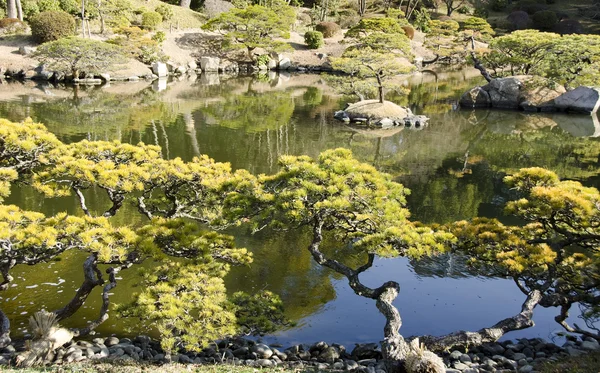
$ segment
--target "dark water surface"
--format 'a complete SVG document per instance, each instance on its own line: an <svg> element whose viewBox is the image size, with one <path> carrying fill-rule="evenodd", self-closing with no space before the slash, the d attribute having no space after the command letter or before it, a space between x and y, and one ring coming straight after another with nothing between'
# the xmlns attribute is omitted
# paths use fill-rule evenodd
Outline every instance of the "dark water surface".
<svg viewBox="0 0 600 373"><path fill-rule="evenodd" d="M405 82L411 93L390 99L432 119L426 128L370 131L348 127L333 120L332 112L343 107L349 98L338 97L320 76L276 77L262 79L209 77L158 84L139 83L75 89L17 83L0 85L0 116L16 121L29 117L44 124L63 141L94 140L117 140L161 145L164 157L188 160L199 154L207 154L218 161L230 162L234 168L245 168L256 174L276 172L278 156L285 154L317 155L323 150L336 147L351 148L356 157L393 175L412 190L408 203L415 220L440 223L479 216L500 216L507 193L501 182L503 174L523 167L536 166L551 168L562 177L579 180L597 188L600 125L595 117L496 111L455 110L459 95L482 80L472 70L450 73L416 75ZM256 259L251 268L235 268L226 280L229 291L269 289L282 296L289 316L298 326L265 338L284 344L322 340L347 344L381 340L384 321L372 301L356 296L342 279L315 265L306 249L310 238L300 233L250 235L245 232L234 232L239 245L253 250ZM510 280L484 277L470 271L458 257L443 256L430 260L410 263L407 259L379 260L362 278L373 287L391 279L400 282L401 292L395 303L403 316L403 335L448 333L460 329L476 330L518 313L524 297ZM70 252L58 261L33 267L17 266L13 286L1 294L2 307L19 330L24 330L27 317L40 308L57 309L70 299L81 280L82 255ZM73 198L45 199L27 188L16 188L8 202L49 214L60 212L80 213ZM551 338L560 327L552 321L557 310L536 309L535 328L508 335L509 339L521 336ZM112 301L126 301L136 289L136 269L122 271ZM97 316L99 292L65 325L78 327ZM123 334L132 321L115 319L114 315L97 330L102 334ZM132 206L126 206L112 219L129 223L142 219ZM101 209L107 202L101 193L89 192L88 205ZM359 265L361 258L347 257L348 261ZM133 328L132 334L148 331Z"/></svg>

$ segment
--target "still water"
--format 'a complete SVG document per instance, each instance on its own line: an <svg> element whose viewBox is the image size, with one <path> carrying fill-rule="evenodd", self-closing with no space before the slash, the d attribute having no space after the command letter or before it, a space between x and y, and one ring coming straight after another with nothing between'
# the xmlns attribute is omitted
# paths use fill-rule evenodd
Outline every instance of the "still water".
<svg viewBox="0 0 600 373"><path fill-rule="evenodd" d="M189 160L200 153L258 174L276 172L278 156L287 154L316 156L325 149L340 147L351 148L356 157L390 174L413 190L408 202L415 220L440 223L479 216L500 217L507 190L502 186L502 175L522 167L539 166L555 170L561 177L575 179L597 188L600 126L596 117L481 110L456 110L456 100L466 89L482 81L475 71L417 74L405 82L410 94L401 96L391 93L388 98L432 119L426 128L370 131L346 126L333 120L332 114L353 98L337 96L322 76L268 76L261 79L202 76L197 79L156 83L135 83L78 89L17 83L0 84L0 116L15 121L29 117L44 124L63 141L110 140L161 145L163 157ZM255 263L249 268L235 268L226 280L229 291L269 289L283 297L288 317L297 325L264 338L284 345L321 340L346 344L380 341L384 322L372 301L356 296L342 279L315 265L307 251L308 237L300 233L250 235L246 232L234 232L238 245L254 251ZM469 270L458 257L445 256L414 263L406 259L380 260L361 277L367 285L378 286L389 279L399 281L402 290L395 303L403 317L402 335L442 334L461 329L480 329L519 312L524 297L510 280L484 277ZM32 267L16 267L14 285L1 294L2 307L12 321L14 336L25 330L27 317L40 308L57 309L70 299L81 280L82 256L71 252L57 261ZM15 188L9 202L50 215L61 211L80 213L73 198L46 200L27 188ZM521 336L551 338L560 327L552 321L556 310L536 309L535 328L507 335L513 339ZM136 269L121 271L121 278L112 298L113 302L127 301L136 289ZM93 294L85 307L64 324L78 327L97 316L99 294ZM149 332L141 329L126 330L131 321L118 319L113 315L97 331L103 335ZM131 206L127 206L112 219L130 223L140 218ZM86 196L90 206L101 209L107 201L92 191ZM347 258L358 263L361 258Z"/></svg>

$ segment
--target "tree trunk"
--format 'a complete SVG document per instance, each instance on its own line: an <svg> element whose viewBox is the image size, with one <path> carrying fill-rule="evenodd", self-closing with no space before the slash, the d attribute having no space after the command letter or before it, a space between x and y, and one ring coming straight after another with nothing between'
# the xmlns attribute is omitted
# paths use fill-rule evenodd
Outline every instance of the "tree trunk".
<svg viewBox="0 0 600 373"><path fill-rule="evenodd" d="M358 0L359 14L361 17L364 16L364 15L366 11L366 0Z"/></svg>
<svg viewBox="0 0 600 373"><path fill-rule="evenodd" d="M21 0L16 0L17 14L17 18L21 21L23 21L23 14Z"/></svg>
<svg viewBox="0 0 600 373"><path fill-rule="evenodd" d="M0 310L0 348L3 348L7 346L11 343L10 334L10 322L7 316Z"/></svg>
<svg viewBox="0 0 600 373"><path fill-rule="evenodd" d="M185 8L189 9L191 4L191 0L180 0L180 6Z"/></svg>
<svg viewBox="0 0 600 373"><path fill-rule="evenodd" d="M82 0L81 3L81 19L82 33L82 37L85 38L85 0Z"/></svg>
<svg viewBox="0 0 600 373"><path fill-rule="evenodd" d="M100 272L96 266L96 254L91 254L86 260L83 265L84 276L84 280L71 301L61 309L54 312L57 316L57 322L71 316L83 305L93 289L100 285L104 282Z"/></svg>
<svg viewBox="0 0 600 373"><path fill-rule="evenodd" d="M17 11L16 0L7 0L7 18L17 18Z"/></svg>

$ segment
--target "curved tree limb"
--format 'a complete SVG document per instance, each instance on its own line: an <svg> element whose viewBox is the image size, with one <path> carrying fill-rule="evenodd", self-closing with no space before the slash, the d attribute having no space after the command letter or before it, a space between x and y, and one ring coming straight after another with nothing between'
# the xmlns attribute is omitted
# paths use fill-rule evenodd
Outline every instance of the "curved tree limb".
<svg viewBox="0 0 600 373"><path fill-rule="evenodd" d="M400 367L404 360L409 349L408 345L400 334L399 330L402 324L400 313L392 303L397 296L400 288L398 282L390 281L375 289L371 289L360 282L358 275L372 266L374 258L374 254L369 254L368 262L364 265L355 270L335 260L326 258L319 248L323 238L322 234L323 222L318 216L313 227L313 239L308 249L317 263L333 270L343 275L348 279L350 287L357 295L376 300L376 306L386 319L386 323L384 329L384 340L382 343L382 350L383 356L387 363L389 372L399 371Z"/></svg>
<svg viewBox="0 0 600 373"><path fill-rule="evenodd" d="M85 261L83 265L84 278L83 282L70 302L61 309L53 312L57 315L57 321L65 319L75 314L84 303L95 287L104 283L101 272L97 269L97 254L93 253Z"/></svg>
<svg viewBox="0 0 600 373"><path fill-rule="evenodd" d="M110 291L117 286L116 278L116 274L120 271L120 268L113 268L111 267L106 270L109 278L108 283L104 287L102 295L102 304L99 316L96 320L90 323L87 327L74 331L75 335L79 337L88 335L101 324L109 319L108 310L110 305L109 294Z"/></svg>
<svg viewBox="0 0 600 373"><path fill-rule="evenodd" d="M584 336L593 338L600 341L600 335L580 328L576 325L573 327L569 325L566 321L569 315L569 311L572 304L562 305L561 309L560 314L555 317L555 321L560 324L563 328L569 332L574 333L580 334Z"/></svg>
<svg viewBox="0 0 600 373"><path fill-rule="evenodd" d="M528 295L522 306L521 312L515 316L504 319L490 327L481 329L475 332L465 331L459 331L443 336L427 336L419 337L420 341L430 350L435 352L439 352L458 347L464 347L484 344L482 343L494 342L510 331L520 330L534 326L533 318L533 311L542 298L542 293L538 290L533 290Z"/></svg>

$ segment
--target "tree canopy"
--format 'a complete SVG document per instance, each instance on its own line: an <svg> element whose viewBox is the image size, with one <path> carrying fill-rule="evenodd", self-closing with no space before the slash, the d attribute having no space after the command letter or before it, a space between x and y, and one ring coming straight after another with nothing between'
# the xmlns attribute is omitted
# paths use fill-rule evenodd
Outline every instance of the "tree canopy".
<svg viewBox="0 0 600 373"><path fill-rule="evenodd" d="M144 279L144 290L132 298L132 303L118 308L124 316L139 317L142 321L156 325L162 336L162 347L168 352L178 348L197 349L217 338L238 333L241 327L256 332L285 323L278 298L272 294L260 295L251 302L245 295L228 296L222 279L232 265L246 265L252 262L252 255L245 249L235 247L232 237L199 226L195 221L220 223L220 205L229 184L244 185L241 179L253 179L247 172L232 173L228 165L217 163L203 156L187 163L179 159L165 160L160 156L160 149L154 146L124 144L117 142L84 142L65 144L59 141L41 125L29 121L19 124L2 120L0 128L0 175L2 179L2 197L10 193L10 183L26 182L47 197L74 195L78 200L84 217L61 213L49 217L11 205L0 205L0 271L4 279L3 290L13 279L9 272L18 264L33 265L51 260L68 250L81 250L89 255L84 263L84 280L70 302L55 312L58 320L68 318L83 306L94 288L102 286L102 305L97 319L73 333L80 336L88 334L108 318L111 290L117 286L117 272L148 259L161 259L162 264ZM114 224L111 219L129 198L147 220L122 226ZM85 189L103 190L109 203L105 211L96 212L86 206ZM235 305L239 302L272 309L271 318L256 319L253 312L243 313ZM7 317L0 312L3 327L0 331L3 345L10 341ZM98 269L100 264L109 265L106 279Z"/></svg>
<svg viewBox="0 0 600 373"><path fill-rule="evenodd" d="M118 65L127 61L121 48L115 45L109 44L104 42L76 37L69 37L46 43L40 46L34 55L51 70L72 75L76 80L81 72L92 74L97 74L106 72Z"/></svg>
<svg viewBox="0 0 600 373"><path fill-rule="evenodd" d="M331 63L333 68L344 72L349 75L349 80L342 81L346 91L352 91L360 96L367 94L375 88L380 102L384 102L384 89L396 87L389 82L396 75L410 72L414 67L408 63L403 63L400 58L412 59L412 54L410 50L410 41L396 19L388 18L380 18L378 19L364 19L346 33L346 38L353 44L338 58L332 58Z"/></svg>
<svg viewBox="0 0 600 373"><path fill-rule="evenodd" d="M485 67L492 69L496 76L532 74L548 78L556 82L567 86L571 85L592 84L597 81L600 63L600 35L563 35L533 30L518 31L493 39L489 46L490 52L480 52L480 58Z"/></svg>
<svg viewBox="0 0 600 373"><path fill-rule="evenodd" d="M295 12L293 8L285 4L281 4L274 7L267 7L260 5L251 5L243 9L238 8L234 8L211 19L203 26L203 30L216 31L222 32L225 36L227 42L225 46L231 48L246 48L249 56L252 58L251 52L257 48L263 48L269 51L277 51L289 48L286 43L274 39L277 38L289 38L289 32L292 24L295 18Z"/></svg>

